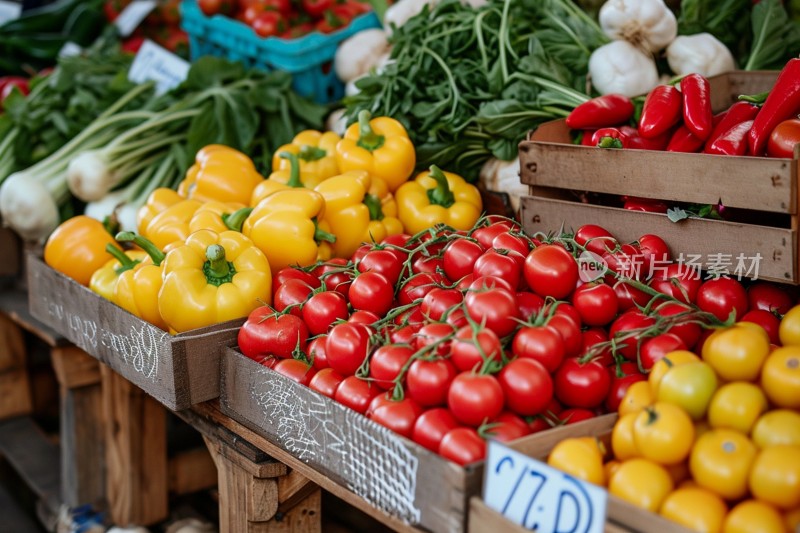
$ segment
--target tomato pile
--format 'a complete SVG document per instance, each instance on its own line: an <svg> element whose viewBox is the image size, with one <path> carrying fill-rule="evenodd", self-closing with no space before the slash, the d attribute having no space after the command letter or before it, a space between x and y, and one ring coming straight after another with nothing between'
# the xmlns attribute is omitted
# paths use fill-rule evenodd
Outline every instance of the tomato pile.
<svg viewBox="0 0 800 533"><path fill-rule="evenodd" d="M369 3L356 0L335 1L331 0L198 0L198 5L207 16L219 14L234 18L252 27L256 34L262 37L275 36L286 39L294 39L311 32L331 33L347 26L355 17L372 10Z"/></svg>
<svg viewBox="0 0 800 533"><path fill-rule="evenodd" d="M758 325L745 321L712 332L697 354L683 349L671 352L655 364L647 380L631 385L618 408L619 417L610 436L610 459L604 462L604 451L596 438L567 439L555 446L548 459L550 464L597 485L606 485L610 493L696 531L750 532L755 531L794 531L800 522L800 306L793 307L784 317L777 331L782 347L771 346L770 335Z"/></svg>
<svg viewBox="0 0 800 533"><path fill-rule="evenodd" d="M699 347L710 333L702 329L744 318L762 323L777 344L777 313L785 313L794 302L784 291L765 283L752 284L748 293L738 281L725 278L703 281L695 271L670 261L669 248L660 237L645 234L637 242L622 244L600 226L583 226L573 235L528 237L511 219L482 218L470 232L437 227L414 236L394 235L378 244L362 245L349 260L337 259L303 268L280 269L273 281L273 304L254 310L238 334L241 353L365 415L375 421L462 465L484 458L486 437L507 441L560 424L573 423L617 408L631 384L648 379L646 373L668 352ZM595 281L587 281L581 267L587 256L603 260L609 268L595 272Z"/></svg>

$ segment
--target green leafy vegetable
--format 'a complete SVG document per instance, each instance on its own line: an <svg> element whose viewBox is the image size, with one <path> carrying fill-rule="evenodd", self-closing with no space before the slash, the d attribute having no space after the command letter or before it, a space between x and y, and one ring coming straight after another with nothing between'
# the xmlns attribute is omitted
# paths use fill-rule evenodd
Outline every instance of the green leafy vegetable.
<svg viewBox="0 0 800 533"><path fill-rule="evenodd" d="M752 22L753 42L750 54L743 70L758 70L781 69L789 59L796 56L800 47L800 24L790 19L783 4L780 0L763 0L753 7L752 16Z"/></svg>

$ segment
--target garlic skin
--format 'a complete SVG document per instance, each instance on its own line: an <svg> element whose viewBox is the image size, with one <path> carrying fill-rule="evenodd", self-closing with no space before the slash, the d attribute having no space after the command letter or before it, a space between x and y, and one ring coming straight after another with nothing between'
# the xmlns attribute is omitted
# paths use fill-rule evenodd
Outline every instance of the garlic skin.
<svg viewBox="0 0 800 533"><path fill-rule="evenodd" d="M626 40L640 48L644 51L657 52L668 46L675 38L677 34L677 22L675 16L662 0L608 0L600 9L598 17L600 25L606 35L615 40Z"/></svg>
<svg viewBox="0 0 800 533"><path fill-rule="evenodd" d="M393 27L401 27L407 21L414 16L420 13L426 5L430 5L432 9L437 4L437 0L399 0L390 6L385 13L383 23L387 35L391 35L393 31Z"/></svg>
<svg viewBox="0 0 800 533"><path fill-rule="evenodd" d="M655 62L652 58L646 55L629 42L618 40L602 46L593 52L589 61L589 69L592 85L602 94L618 93L630 97L645 94L658 85L660 80Z"/></svg>
<svg viewBox="0 0 800 533"><path fill-rule="evenodd" d="M357 33L341 43L336 52L334 60L334 66L336 74L345 84L369 72L371 68L377 65L389 48L386 32L380 29L369 29Z"/></svg>
<svg viewBox="0 0 800 533"><path fill-rule="evenodd" d="M714 36L708 33L700 33L695 35L685 36L678 36L667 48L666 55L670 68L675 74L680 76L692 73L696 73L708 77L737 69L734 58L728 48Z"/></svg>

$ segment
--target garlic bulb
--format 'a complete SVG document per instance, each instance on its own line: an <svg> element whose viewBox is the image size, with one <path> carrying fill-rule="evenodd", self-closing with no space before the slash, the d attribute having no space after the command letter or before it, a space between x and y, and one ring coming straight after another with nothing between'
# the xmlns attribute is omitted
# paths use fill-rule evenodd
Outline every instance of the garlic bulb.
<svg viewBox="0 0 800 533"><path fill-rule="evenodd" d="M357 33L341 43L336 52L334 60L334 65L337 76L344 82L349 82L366 73L377 64L389 47L386 33L380 29L369 29Z"/></svg>
<svg viewBox="0 0 800 533"><path fill-rule="evenodd" d="M736 67L733 55L725 45L712 35L708 33L700 33L694 35L677 37L667 48L666 54L669 65L674 74L681 75L696 73L708 77L734 70Z"/></svg>
<svg viewBox="0 0 800 533"><path fill-rule="evenodd" d="M630 97L646 93L659 84L659 77L655 61L643 53L628 41L613 41L593 51L589 61L589 70L593 86L602 94L618 93Z"/></svg>
<svg viewBox="0 0 800 533"><path fill-rule="evenodd" d="M408 20L421 12L426 5L430 5L432 9L437 4L437 0L399 0L391 5L386 11L384 16L383 25L389 36L393 31L393 27L401 27Z"/></svg>
<svg viewBox="0 0 800 533"><path fill-rule="evenodd" d="M601 26L606 35L616 40L626 40L646 51L656 52L668 46L677 35L677 22L675 16L662 0L608 0L600 9L598 17Z"/></svg>

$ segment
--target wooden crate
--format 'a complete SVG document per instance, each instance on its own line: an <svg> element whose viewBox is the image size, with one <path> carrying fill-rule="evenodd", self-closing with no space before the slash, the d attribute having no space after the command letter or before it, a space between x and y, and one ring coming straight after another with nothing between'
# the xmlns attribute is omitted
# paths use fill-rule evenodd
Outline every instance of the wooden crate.
<svg viewBox="0 0 800 533"><path fill-rule="evenodd" d="M530 232L557 230L561 226L574 229L586 223L602 225L622 240L631 241L646 233L655 233L665 238L672 248L673 256L699 254L703 267L729 259L732 272L740 257L748 267L759 254L757 277L797 285L800 281L798 262L798 163L800 148L796 151L794 159L776 159L760 157L738 157L637 150L603 150L571 144L570 131L563 120L543 124L520 144L520 174L522 182L530 186L531 196L522 200L521 217L524 228ZM630 211L619 208L580 203L576 191L641 197L698 204L717 204L758 213L753 216L753 223L734 222L693 218L671 223L666 215ZM730 105L739 94L759 93L771 89L778 72L734 72L710 78L713 109L718 112Z"/></svg>
<svg viewBox="0 0 800 533"><path fill-rule="evenodd" d="M13 231L8 228L0 227L0 257L2 257L2 261L0 261L0 277L10 276L16 276L20 272L22 260L22 244L19 238Z"/></svg>
<svg viewBox="0 0 800 533"><path fill-rule="evenodd" d="M611 432L617 419L617 415L609 415L580 423L563 427L544 432L539 439L521 439L510 445L513 449L544 462L556 444L568 438L591 436L597 436L610 451ZM689 533L689 530L680 525L609 494L607 504L605 532L612 533ZM515 533L529 530L513 523L496 511L490 508L479 498L472 498L470 506L469 533L481 533L486 531Z"/></svg>
<svg viewBox="0 0 800 533"><path fill-rule="evenodd" d="M441 533L464 531L468 512L469 498L480 493L483 474L483 462L461 467L424 448L358 413L248 358L231 348L223 355L220 403L221 411L366 500L375 507L413 526ZM528 441L545 438L549 431L520 439Z"/></svg>
<svg viewBox="0 0 800 533"><path fill-rule="evenodd" d="M33 316L52 328L89 354L107 365L171 410L180 410L219 396L220 357L222 348L235 342L243 319L236 320L179 334L174 336L142 320L46 265L38 256L27 255L30 312Z"/></svg>

